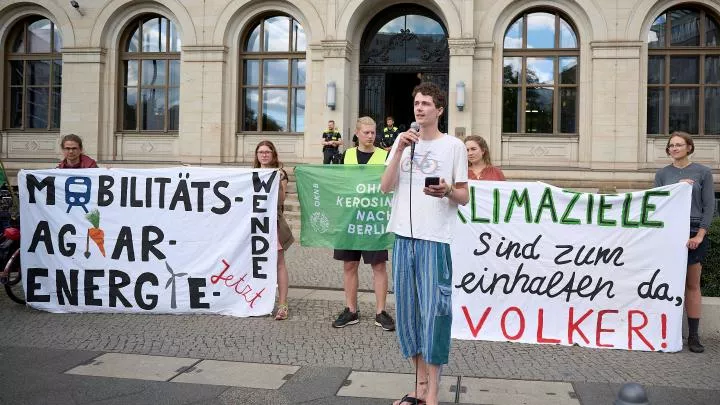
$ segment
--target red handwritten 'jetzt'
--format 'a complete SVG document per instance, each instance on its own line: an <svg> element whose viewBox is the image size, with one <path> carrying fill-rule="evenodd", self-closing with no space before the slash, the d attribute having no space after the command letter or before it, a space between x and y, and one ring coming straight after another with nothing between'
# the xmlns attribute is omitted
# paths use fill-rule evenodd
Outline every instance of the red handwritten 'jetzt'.
<svg viewBox="0 0 720 405"><path fill-rule="evenodd" d="M245 281L247 273L243 274L240 278L233 282L232 281L236 277L232 274L225 274L230 268L229 264L226 260L222 259L224 266L220 274L211 276L210 280L212 284L216 284L221 281L223 282L225 286L232 289L237 294L243 297L252 309L256 301L262 297L262 293L266 290L264 288L257 292L247 283ZM254 292L254 295L250 294Z"/></svg>

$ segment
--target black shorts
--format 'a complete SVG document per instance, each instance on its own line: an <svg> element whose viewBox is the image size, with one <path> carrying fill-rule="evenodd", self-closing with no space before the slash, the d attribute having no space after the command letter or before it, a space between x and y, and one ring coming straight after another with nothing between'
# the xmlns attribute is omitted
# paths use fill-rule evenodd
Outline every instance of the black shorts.
<svg viewBox="0 0 720 405"><path fill-rule="evenodd" d="M361 255L365 264L375 264L388 261L388 250L371 251L349 250L344 250L336 249L334 251L333 258L337 260L348 261L360 261Z"/></svg>
<svg viewBox="0 0 720 405"><path fill-rule="evenodd" d="M690 265L701 263L705 258L709 249L710 244L708 235L706 234L701 243L696 249L688 249L688 255L687 264ZM690 239L696 236L697 232L690 232Z"/></svg>

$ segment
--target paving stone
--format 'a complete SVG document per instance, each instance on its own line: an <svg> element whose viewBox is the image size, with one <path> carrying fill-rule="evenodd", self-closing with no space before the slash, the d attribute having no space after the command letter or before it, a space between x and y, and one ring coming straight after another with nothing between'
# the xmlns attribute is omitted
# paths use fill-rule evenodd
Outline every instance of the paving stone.
<svg viewBox="0 0 720 405"><path fill-rule="evenodd" d="M525 404L530 405L578 405L581 403L576 399L572 385L568 383L557 382L493 379L461 378L460 384L461 388L460 403L507 405Z"/></svg>
<svg viewBox="0 0 720 405"><path fill-rule="evenodd" d="M336 398L335 395L344 382L351 371L349 368L333 367L314 367L308 366L302 368L296 372L288 382L282 386L280 390L293 398L295 403L305 403L325 398Z"/></svg>
<svg viewBox="0 0 720 405"><path fill-rule="evenodd" d="M51 314L16 305L0 293L0 341L28 351L48 349L121 353L326 368L391 373L413 373L413 366L400 355L395 334L373 326L374 300L361 300L359 306L361 315L359 324L342 329L332 329L331 324L343 307L342 300L305 299L305 291L299 291L300 297L289 297L290 320L279 322L269 317L238 318L216 315ZM705 340L706 352L700 355L684 350L678 353L653 353L497 342L453 340L449 363L444 369L444 374L467 377L554 381L578 383L618 384L632 380L644 385L692 389L720 390L720 341ZM342 297L342 270L340 262L333 260L331 249L307 248L295 244L288 253L288 268L292 288L307 285L334 289L337 297ZM360 289L372 290L372 271L368 265L360 264ZM388 310L394 317L394 305L388 303Z"/></svg>
<svg viewBox="0 0 720 405"><path fill-rule="evenodd" d="M181 372L183 368L189 367L198 362L198 359L175 357L153 356L130 354L108 353L97 357L85 364L76 367L67 371L68 374L107 377L138 379L156 381L168 381L176 375Z"/></svg>
<svg viewBox="0 0 720 405"><path fill-rule="evenodd" d="M268 389L278 389L300 368L296 366L234 362L210 360L204 360L171 380L175 382L180 382L213 385Z"/></svg>
<svg viewBox="0 0 720 405"><path fill-rule="evenodd" d="M290 288L288 292L288 299L303 299L314 292L315 291L314 289L304 288Z"/></svg>
<svg viewBox="0 0 720 405"><path fill-rule="evenodd" d="M345 302L345 296L343 290L322 290L316 290L309 294L304 297L305 300L332 301L337 302Z"/></svg>
<svg viewBox="0 0 720 405"><path fill-rule="evenodd" d="M717 390L677 388L678 387L644 386L650 404L655 405L713 405L718 403L718 395L720 394ZM582 404L612 404L617 398L617 394L623 384L593 383L574 383L575 390Z"/></svg>
<svg viewBox="0 0 720 405"><path fill-rule="evenodd" d="M346 382L338 392L337 396L346 397L353 397L376 398L399 399L412 390L415 384L415 374L380 373L376 372L362 372L354 371L348 377ZM455 392L452 388L457 385L457 377L449 376L442 376L440 381L439 394L439 400L443 402L454 402Z"/></svg>

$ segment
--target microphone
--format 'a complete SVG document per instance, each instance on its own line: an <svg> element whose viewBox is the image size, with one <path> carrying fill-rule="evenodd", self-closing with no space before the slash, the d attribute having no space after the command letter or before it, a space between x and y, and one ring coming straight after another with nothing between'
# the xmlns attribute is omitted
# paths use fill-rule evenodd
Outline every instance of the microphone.
<svg viewBox="0 0 720 405"><path fill-rule="evenodd" d="M412 122L410 126L413 131L419 132L421 128L417 122ZM412 142L410 146L411 150L410 154L411 162L414 158L415 148L416 144L415 142Z"/></svg>

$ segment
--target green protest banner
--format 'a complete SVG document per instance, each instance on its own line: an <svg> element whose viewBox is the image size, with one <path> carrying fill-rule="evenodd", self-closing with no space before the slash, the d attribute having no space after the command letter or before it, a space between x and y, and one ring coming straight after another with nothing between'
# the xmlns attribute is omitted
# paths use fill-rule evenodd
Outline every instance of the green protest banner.
<svg viewBox="0 0 720 405"><path fill-rule="evenodd" d="M392 194L385 194L380 191L380 182L385 165L302 165L295 168L295 174L299 200L301 207L301 234L300 241L303 246L325 247L355 250L382 250L391 248L394 241L394 235L386 231L391 208Z"/></svg>

